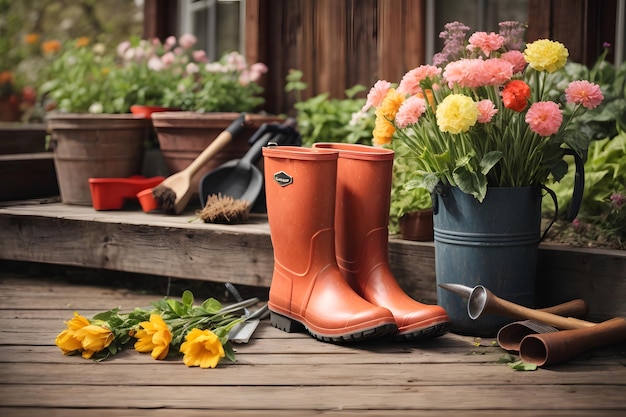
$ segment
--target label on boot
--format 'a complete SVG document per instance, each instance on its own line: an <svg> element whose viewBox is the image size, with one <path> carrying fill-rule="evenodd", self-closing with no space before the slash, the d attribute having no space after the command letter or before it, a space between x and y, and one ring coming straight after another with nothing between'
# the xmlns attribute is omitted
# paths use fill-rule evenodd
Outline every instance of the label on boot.
<svg viewBox="0 0 626 417"><path fill-rule="evenodd" d="M274 174L274 179L280 186L284 187L293 183L293 178L289 175L283 171L281 171Z"/></svg>

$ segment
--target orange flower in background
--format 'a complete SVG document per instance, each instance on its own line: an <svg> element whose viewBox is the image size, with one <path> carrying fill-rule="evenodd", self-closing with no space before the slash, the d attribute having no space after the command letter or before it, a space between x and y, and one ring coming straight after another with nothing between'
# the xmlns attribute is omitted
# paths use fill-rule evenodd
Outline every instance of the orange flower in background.
<svg viewBox="0 0 626 417"><path fill-rule="evenodd" d="M10 71L4 71L0 72L0 84L13 83L14 81L14 76L12 72Z"/></svg>
<svg viewBox="0 0 626 417"><path fill-rule="evenodd" d="M24 42L29 45L33 45L38 43L40 38L38 34L36 33L30 33L24 36Z"/></svg>
<svg viewBox="0 0 626 417"><path fill-rule="evenodd" d="M43 53L46 54L50 54L55 53L61 50L61 43L57 40L52 40L44 42L43 41L41 48Z"/></svg>
<svg viewBox="0 0 626 417"><path fill-rule="evenodd" d="M76 39L76 47L81 48L89 45L90 41L88 37L80 37Z"/></svg>

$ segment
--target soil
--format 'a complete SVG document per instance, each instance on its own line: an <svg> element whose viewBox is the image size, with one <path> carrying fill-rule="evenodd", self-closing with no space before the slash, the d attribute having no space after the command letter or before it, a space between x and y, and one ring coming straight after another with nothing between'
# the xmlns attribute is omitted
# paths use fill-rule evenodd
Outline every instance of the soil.
<svg viewBox="0 0 626 417"><path fill-rule="evenodd" d="M562 244L574 247L587 248L598 248L620 250L626 250L626 238L616 233L611 233L589 224L578 226L571 222L557 221L552 227L543 241L545 243L551 243Z"/></svg>

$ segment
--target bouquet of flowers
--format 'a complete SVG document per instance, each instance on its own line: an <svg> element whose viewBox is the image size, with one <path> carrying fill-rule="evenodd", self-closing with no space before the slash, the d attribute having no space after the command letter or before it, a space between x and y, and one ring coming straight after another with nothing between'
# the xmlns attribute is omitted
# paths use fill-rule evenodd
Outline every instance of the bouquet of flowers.
<svg viewBox="0 0 626 417"><path fill-rule="evenodd" d="M568 51L561 43L546 39L523 45L524 26L517 22L501 22L499 33L476 32L466 39L469 28L460 22L446 24L441 36L445 41L444 49L433 57L433 65L423 65L407 72L397 86L383 80L377 81L370 91L362 113L373 107L376 116L373 140L376 145L387 145L396 136L408 145L416 159L418 167L417 178L408 187L420 186L431 191L440 183L456 187L481 201L485 198L488 187L517 187L542 186L550 177L557 182L568 172L564 157L567 147L582 155L589 142L569 125L583 111L597 107L604 98L599 86L584 80L573 81L563 89L558 83L558 73L567 63ZM565 107L573 107L564 118Z"/></svg>
<svg viewBox="0 0 626 417"><path fill-rule="evenodd" d="M153 307L149 309L138 308L128 313L121 313L118 308L99 313L89 319L75 312L73 318L66 322L67 328L56 337L55 343L65 355L80 354L83 358L101 361L119 352L134 342L134 348L139 352L150 353L155 360L163 360L173 352L183 353L183 363L189 366L198 366L202 368L215 368L223 357L235 362L234 351L229 341L229 334L234 327L244 322L247 318L233 314L258 302L255 297L224 307L215 298L208 298L199 306L194 306L193 293L187 290L183 292L181 301L167 298L153 303Z"/></svg>

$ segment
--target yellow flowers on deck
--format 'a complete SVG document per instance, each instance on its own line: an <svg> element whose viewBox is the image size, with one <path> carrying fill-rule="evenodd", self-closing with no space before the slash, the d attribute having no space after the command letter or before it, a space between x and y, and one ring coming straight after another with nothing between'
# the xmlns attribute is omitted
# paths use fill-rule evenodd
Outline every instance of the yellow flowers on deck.
<svg viewBox="0 0 626 417"><path fill-rule="evenodd" d="M183 292L181 301L167 298L152 303L152 310L137 308L129 313L120 313L118 308L100 313L89 319L75 312L73 318L65 322L67 327L55 338L55 343L65 355L80 355L86 359L103 360L119 352L134 342L135 350L142 353L150 353L153 359L160 360L178 353L183 354L183 362L188 366L198 366L202 368L215 368L223 357L235 362L234 351L229 341L229 334L232 329L246 319L239 313L259 301L255 297L233 305L222 307L221 303L213 298L206 299L200 306L195 306L193 294L188 290Z"/></svg>

